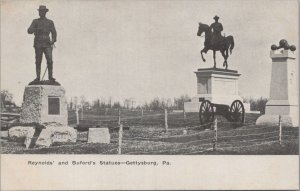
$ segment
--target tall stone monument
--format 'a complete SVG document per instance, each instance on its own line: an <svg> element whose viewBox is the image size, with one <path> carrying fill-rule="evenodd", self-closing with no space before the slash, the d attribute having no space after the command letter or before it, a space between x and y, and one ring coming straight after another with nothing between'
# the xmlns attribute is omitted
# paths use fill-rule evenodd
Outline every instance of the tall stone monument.
<svg viewBox="0 0 300 191"><path fill-rule="evenodd" d="M272 68L270 90L270 96L269 100L266 104L265 110L265 114L259 117L256 122L257 125L278 125L279 115L281 115L282 125L287 126L299 127L299 81L298 64L296 60L296 56L294 52L296 48L295 46L289 46L286 40L281 40L279 48L275 45L272 45L270 53L270 56L272 60ZM283 48L283 51L278 49Z"/></svg>

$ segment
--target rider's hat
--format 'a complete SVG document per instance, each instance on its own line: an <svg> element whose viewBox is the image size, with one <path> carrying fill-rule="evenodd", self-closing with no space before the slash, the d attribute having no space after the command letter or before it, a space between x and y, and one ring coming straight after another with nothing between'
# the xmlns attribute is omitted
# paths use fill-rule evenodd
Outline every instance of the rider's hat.
<svg viewBox="0 0 300 191"><path fill-rule="evenodd" d="M48 12L49 11L46 7L45 5L40 5L38 11L46 10L44 11Z"/></svg>
<svg viewBox="0 0 300 191"><path fill-rule="evenodd" d="M216 15L213 19L218 20L220 18Z"/></svg>

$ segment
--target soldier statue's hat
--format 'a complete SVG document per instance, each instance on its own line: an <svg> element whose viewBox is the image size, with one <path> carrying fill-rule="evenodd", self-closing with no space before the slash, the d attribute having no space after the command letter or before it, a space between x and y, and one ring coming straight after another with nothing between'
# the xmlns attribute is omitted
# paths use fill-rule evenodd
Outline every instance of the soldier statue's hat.
<svg viewBox="0 0 300 191"><path fill-rule="evenodd" d="M220 18L216 15L213 19L218 20Z"/></svg>
<svg viewBox="0 0 300 191"><path fill-rule="evenodd" d="M47 6L41 5L40 4L38 11L44 10L48 12L49 10L45 7Z"/></svg>

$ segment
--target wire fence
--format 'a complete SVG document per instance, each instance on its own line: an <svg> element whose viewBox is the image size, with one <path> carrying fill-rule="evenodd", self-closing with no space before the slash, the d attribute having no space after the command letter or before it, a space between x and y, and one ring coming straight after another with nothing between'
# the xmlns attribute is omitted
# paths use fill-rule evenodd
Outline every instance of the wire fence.
<svg viewBox="0 0 300 191"><path fill-rule="evenodd" d="M118 114L109 116L108 110L105 115L99 115L81 112L73 114L69 119L74 121L76 116L79 116L79 124L88 121L93 125L103 125L107 122L119 125L134 124L136 128L140 125L159 125L164 130L150 137L143 136L143 131L130 136L119 131L118 133L122 135L122 140L118 139L119 143L123 143L122 147L124 147L121 153L121 146L107 151L102 154L174 154L178 153L183 154L193 154L216 151L229 150L236 150L246 148L256 147L275 144L282 145L284 140L293 140L298 139L298 131L292 130L283 130L281 123L281 118L279 115L279 121L278 126L255 126L255 123L245 123L237 129L218 129L218 125L225 126L230 126L241 125L240 123L224 121L218 122L216 117L215 121L210 123L199 125L198 114L191 115L184 112L182 113L173 113L166 111L157 113L153 112L147 113L147 111L133 111L133 115L128 111L119 111L112 114ZM143 147L133 147L137 142L142 143L146 146ZM173 127L179 126L184 128L169 128L170 126ZM205 131L198 131L204 128L208 129Z"/></svg>
<svg viewBox="0 0 300 191"><path fill-rule="evenodd" d="M244 149L250 149L254 147L258 149L263 146L273 146L275 145L281 147L285 141L298 141L298 129L291 130L290 128L282 128L280 121L278 126L260 127L250 129L254 124L247 124L240 129L226 130L218 130L217 126L218 126L217 120L215 120L213 124L214 128L206 131L200 131L189 130L188 128L177 130L178 131L191 131L187 134L171 135L171 133L165 134L161 134L160 136L146 137L140 136L130 137L128 134L121 132L122 136L122 140L118 139L118 142L123 142L122 147L117 147L104 152L101 154L123 154L127 155L142 154L183 154L188 155L205 153L209 153L217 151L234 151ZM229 136L230 133L235 135ZM119 152L121 148L123 152ZM222 122L218 124L222 125ZM248 127L249 129L243 129Z"/></svg>
<svg viewBox="0 0 300 191"><path fill-rule="evenodd" d="M117 112L114 108L114 112L107 112L106 116L102 113L79 110L76 111L74 110L68 112L68 121L69 125L77 126L83 128L97 126L106 126L118 124L121 122L125 125L158 125L163 126L168 125L169 127L180 126L192 126L199 123L198 116L194 114L188 115L184 113L186 112L180 113L175 113L167 111L158 111L136 110L118 110ZM167 124L165 123L166 117L169 119Z"/></svg>
<svg viewBox="0 0 300 191"><path fill-rule="evenodd" d="M255 123L243 123L243 126L234 122L223 121L216 117L214 121L206 124L199 125L198 114L176 113L172 113L165 110L158 113L151 111L136 110L132 111L118 110L111 111L107 110L104 113L86 112L78 110L68 112L68 118L69 124L74 124L78 128L82 127L86 131L92 127L106 125L112 125L118 128L117 134L112 133L111 145L105 146L104 151L100 154L123 154L127 155L138 154L183 154L187 155L216 152L217 151L234 151L244 149L248 149L275 145L282 146L288 141L296 141L299 139L298 134L298 128L282 128L281 119L279 115L279 121L277 126L256 126ZM88 132L78 132L78 137L84 134L77 143L68 145L55 146L54 148L78 146L82 146L86 144L88 137ZM125 131L122 127L129 124L131 131ZM155 125L155 129L143 128L146 125L150 126ZM239 128L232 128L232 126L236 127L236 125L240 125ZM231 128L223 128L227 126ZM36 150L34 148L28 150Z"/></svg>
<svg viewBox="0 0 300 191"><path fill-rule="evenodd" d="M0 116L0 122L2 131L4 128L5 130L12 126L14 124L18 122L20 117L20 114L16 113L2 113L1 111Z"/></svg>

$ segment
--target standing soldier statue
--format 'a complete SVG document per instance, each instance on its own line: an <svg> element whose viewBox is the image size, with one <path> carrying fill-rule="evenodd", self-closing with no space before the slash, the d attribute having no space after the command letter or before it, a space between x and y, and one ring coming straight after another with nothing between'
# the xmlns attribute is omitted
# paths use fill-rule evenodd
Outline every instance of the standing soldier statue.
<svg viewBox="0 0 300 191"><path fill-rule="evenodd" d="M213 33L212 40L212 44L216 44L215 45L219 44L219 43L221 40L221 31L223 31L223 27L221 23L218 22L219 18L220 17L216 16L214 18L215 22L210 25L210 30L211 28Z"/></svg>
<svg viewBox="0 0 300 191"><path fill-rule="evenodd" d="M46 18L46 14L48 10L45 5L40 5L38 10L40 18L36 19L34 19L32 23L28 29L28 33L30 34L34 33L35 36L34 41L35 55L36 63L35 61L36 67L36 78L33 82L35 83L40 81L41 65L43 52L45 56L47 61L48 75L50 82L55 82L55 78L53 78L53 68L52 51L57 35L53 21ZM51 41L49 35L51 32Z"/></svg>

